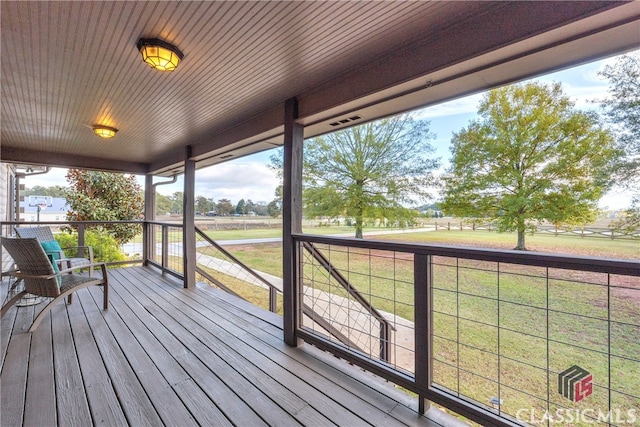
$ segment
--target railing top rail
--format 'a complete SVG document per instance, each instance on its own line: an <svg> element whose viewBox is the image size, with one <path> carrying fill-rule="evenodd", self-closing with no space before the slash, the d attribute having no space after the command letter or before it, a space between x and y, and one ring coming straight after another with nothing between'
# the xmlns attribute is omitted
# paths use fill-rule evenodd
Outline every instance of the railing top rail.
<svg viewBox="0 0 640 427"><path fill-rule="evenodd" d="M0 226L14 225L17 226L28 226L51 225L82 225L80 224L89 225L114 224L121 224L125 223L130 224L132 223L137 224L143 224L146 222L142 220L131 220L109 221L74 221L62 220L60 221L40 221L36 222L14 221L0 221Z"/></svg>
<svg viewBox="0 0 640 427"><path fill-rule="evenodd" d="M305 234L292 234L294 241L305 241L323 244L330 244L367 249L391 251L418 254L450 257L544 267L635 276L640 276L640 260L605 258L586 256L529 252L510 250L490 249L416 243L405 243L401 242L339 237L333 237Z"/></svg>
<svg viewBox="0 0 640 427"><path fill-rule="evenodd" d="M146 224L175 227L182 228L183 226L182 222L171 222L151 221L142 221Z"/></svg>
<svg viewBox="0 0 640 427"><path fill-rule="evenodd" d="M231 259L233 262L247 272L267 286L273 289L279 293L283 293L279 289L260 275L256 273L253 269L248 267L229 252L223 248L217 243L203 232L199 227L195 227L196 234L201 237L205 240L211 245Z"/></svg>

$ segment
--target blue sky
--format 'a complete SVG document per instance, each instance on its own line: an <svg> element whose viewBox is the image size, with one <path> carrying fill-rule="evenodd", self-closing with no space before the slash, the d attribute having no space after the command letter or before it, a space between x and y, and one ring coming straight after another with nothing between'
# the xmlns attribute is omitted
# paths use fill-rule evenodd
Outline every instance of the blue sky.
<svg viewBox="0 0 640 427"><path fill-rule="evenodd" d="M242 198L249 199L255 202L272 200L278 181L273 171L268 168L271 151L256 154L196 171L196 194L217 200L225 197L235 203ZM430 121L432 130L436 135L433 145L436 149L435 156L440 157L445 167L450 156L449 147L452 134L464 127L474 118L482 94L476 94L416 111L416 116ZM598 72L607 64L614 62L614 57L531 79L545 82L558 81L562 82L565 94L569 95L575 102L577 107L583 109L598 109L598 105L591 101L607 97L608 83L598 76ZM67 170L55 168L48 174L25 179L26 186L31 187L35 185L47 186L56 185L66 186L65 174ZM630 195L619 189L612 189L600 202L600 208L618 209L627 207L630 203ZM157 187L160 193L169 195L176 191L182 191L182 181L180 177L175 184Z"/></svg>

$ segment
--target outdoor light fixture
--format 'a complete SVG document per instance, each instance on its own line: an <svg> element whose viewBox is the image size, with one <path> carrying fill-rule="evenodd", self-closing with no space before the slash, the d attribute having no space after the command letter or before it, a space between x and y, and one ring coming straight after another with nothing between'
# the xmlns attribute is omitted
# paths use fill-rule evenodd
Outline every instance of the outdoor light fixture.
<svg viewBox="0 0 640 427"><path fill-rule="evenodd" d="M95 134L96 135L102 138L107 139L113 138L118 130L118 129L112 127L100 125L94 125L92 128Z"/></svg>
<svg viewBox="0 0 640 427"><path fill-rule="evenodd" d="M137 48L141 53L144 61L152 68L162 71L173 71L184 57L183 53L175 46L166 42L155 38L149 39L141 38L137 43Z"/></svg>

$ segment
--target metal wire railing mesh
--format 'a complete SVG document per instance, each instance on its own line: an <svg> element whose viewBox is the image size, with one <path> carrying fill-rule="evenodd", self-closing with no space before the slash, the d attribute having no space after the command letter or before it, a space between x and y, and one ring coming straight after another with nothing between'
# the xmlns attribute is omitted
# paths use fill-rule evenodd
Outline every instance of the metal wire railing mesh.
<svg viewBox="0 0 640 427"><path fill-rule="evenodd" d="M442 257L433 257L432 305L433 383L457 396L474 401L478 405L527 423L548 424L572 417L577 426L597 422L613 425L633 419L640 403L640 278L628 276Z"/></svg>
<svg viewBox="0 0 640 427"><path fill-rule="evenodd" d="M246 266L228 251L215 243L202 230L196 230L196 260L197 272L196 279L201 282L205 282L241 297L262 308L276 312L282 312L282 299L276 295L282 291L282 279L277 277L255 271Z"/></svg>
<svg viewBox="0 0 640 427"><path fill-rule="evenodd" d="M413 373L413 310L413 280L411 275L413 263L412 257L405 254L388 251L377 251L333 245L316 244L315 249L320 252L329 263L329 267L307 247L301 252L302 294L302 303L309 315L303 319L303 325L306 329L358 352L371 359L387 362L396 369Z"/></svg>
<svg viewBox="0 0 640 427"><path fill-rule="evenodd" d="M162 268L173 272L177 274L183 274L184 269L183 258L183 234L181 225L176 225L160 223L148 223L149 243L149 252L148 259Z"/></svg>

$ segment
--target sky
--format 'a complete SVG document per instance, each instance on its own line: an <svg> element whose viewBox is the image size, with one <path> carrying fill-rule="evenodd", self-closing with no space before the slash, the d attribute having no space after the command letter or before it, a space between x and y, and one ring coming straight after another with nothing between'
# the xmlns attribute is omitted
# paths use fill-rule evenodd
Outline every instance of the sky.
<svg viewBox="0 0 640 427"><path fill-rule="evenodd" d="M274 171L269 168L269 158L274 152L270 150L198 170L196 174L195 195L217 200L225 198L235 204L241 199L268 202L273 200L275 189L279 183ZM476 94L415 111L416 118L429 120L431 131L437 135L432 144L436 149L435 156L440 157L443 168L447 166L450 157L449 146L453 132L457 132L474 119L482 94ZM562 82L564 93L572 98L577 108L598 110L598 104L593 101L607 97L608 83L597 74L605 65L615 62L614 57L531 79L543 82ZM54 168L48 174L25 178L24 182L27 188L37 185L46 187L55 185L66 186L66 169ZM603 209L622 209L629 206L631 196L622 189L613 189L600 200L599 207ZM183 191L183 182L180 176L176 183L157 187L158 192L165 195L170 195L178 191ZM141 175L139 181L144 187L144 179Z"/></svg>

